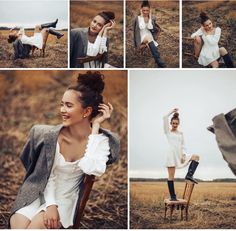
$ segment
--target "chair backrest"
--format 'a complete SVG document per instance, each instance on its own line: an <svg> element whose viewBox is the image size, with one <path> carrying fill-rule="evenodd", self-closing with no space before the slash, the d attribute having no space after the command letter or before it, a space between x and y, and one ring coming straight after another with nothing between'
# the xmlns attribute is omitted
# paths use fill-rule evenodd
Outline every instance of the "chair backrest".
<svg viewBox="0 0 236 231"><path fill-rule="evenodd" d="M193 190L195 183L194 183L191 181L186 181L185 187L183 195L183 199L187 200L187 204L189 204Z"/></svg>
<svg viewBox="0 0 236 231"><path fill-rule="evenodd" d="M79 67L84 67L84 63L89 63L89 67L91 68L92 66L92 62L96 63L95 64L95 68L100 68L98 67L104 68L105 62L105 56L106 52L102 53L104 54L99 54L96 56L89 56L77 58L77 65L81 66ZM97 61L99 64L99 66L97 66Z"/></svg>
<svg viewBox="0 0 236 231"><path fill-rule="evenodd" d="M76 206L78 209L76 214L75 215L75 221L73 227L73 229L78 229L80 225L81 219L82 218L84 209L89 198L90 193L92 189L95 180L95 176L93 175L88 175L86 174L84 178L83 185L83 191L81 195L81 197L77 202L77 206Z"/></svg>

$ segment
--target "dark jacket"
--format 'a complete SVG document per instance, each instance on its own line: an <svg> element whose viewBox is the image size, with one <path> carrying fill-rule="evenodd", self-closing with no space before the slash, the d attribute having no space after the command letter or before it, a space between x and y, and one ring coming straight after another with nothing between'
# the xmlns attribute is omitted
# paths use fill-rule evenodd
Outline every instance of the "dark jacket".
<svg viewBox="0 0 236 231"><path fill-rule="evenodd" d="M30 204L39 197L42 204L45 201L43 193L49 178L51 170L53 165L55 154L56 149L56 145L59 133L63 126L63 125L52 126L46 125L35 125L31 130L27 141L20 156L20 158L26 170L26 175L23 184L20 189L14 203L11 211L11 215L16 211L21 208ZM100 132L107 136L109 139L110 152L109 159L107 163L108 164L115 162L118 158L119 153L120 145L119 139L117 135L105 129L100 129Z"/></svg>
<svg viewBox="0 0 236 231"><path fill-rule="evenodd" d="M31 45L26 44L22 44L21 40L19 39L18 39L13 42L14 54L14 59L22 58L20 59L28 58L32 47L31 46Z"/></svg>
<svg viewBox="0 0 236 231"><path fill-rule="evenodd" d="M223 113L220 114L215 116L212 120L213 120L213 125L208 127L208 130L214 133L215 135L218 146L222 154L224 159L228 164L228 165L234 174L235 176L236 174L236 108L224 115Z"/></svg>
<svg viewBox="0 0 236 231"><path fill-rule="evenodd" d="M141 43L140 29L139 27L138 16L136 16L133 23L133 30L134 34L133 35L134 41L134 45L135 47L139 47ZM156 39L158 32L160 32L161 29L160 28L157 24L156 21L157 20L155 16L152 15L152 21L153 29L149 31L152 33L154 39Z"/></svg>
<svg viewBox="0 0 236 231"><path fill-rule="evenodd" d="M73 68L77 68L75 67L82 68L76 63L76 59L80 57L86 57L87 55L88 37L88 28L75 28L77 29L72 29L70 32L70 67ZM106 52L106 56L104 61L107 63L108 61L108 52ZM108 49L108 38L107 40L107 51Z"/></svg>

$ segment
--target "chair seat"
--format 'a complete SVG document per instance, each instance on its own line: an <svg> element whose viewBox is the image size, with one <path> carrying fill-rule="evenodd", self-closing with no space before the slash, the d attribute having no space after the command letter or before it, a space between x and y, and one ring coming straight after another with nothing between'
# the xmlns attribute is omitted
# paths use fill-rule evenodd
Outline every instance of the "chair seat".
<svg viewBox="0 0 236 231"><path fill-rule="evenodd" d="M180 205L187 204L187 200L183 199L178 199L178 201L172 201L169 199L165 199L164 202L165 204L170 205Z"/></svg>

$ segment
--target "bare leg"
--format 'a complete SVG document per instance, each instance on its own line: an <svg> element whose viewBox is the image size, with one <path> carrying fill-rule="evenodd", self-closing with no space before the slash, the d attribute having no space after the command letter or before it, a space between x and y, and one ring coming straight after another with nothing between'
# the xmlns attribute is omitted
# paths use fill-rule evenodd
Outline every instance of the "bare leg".
<svg viewBox="0 0 236 231"><path fill-rule="evenodd" d="M168 180L172 180L173 182L174 178L175 172L175 167L168 167Z"/></svg>
<svg viewBox="0 0 236 231"><path fill-rule="evenodd" d="M210 66L212 66L212 68L218 68L219 66L219 62L216 60L214 61L211 63L210 62Z"/></svg>
<svg viewBox="0 0 236 231"><path fill-rule="evenodd" d="M28 218L21 214L17 213L16 213L12 215L10 219L10 225L11 229L26 229L30 223L31 222Z"/></svg>
<svg viewBox="0 0 236 231"><path fill-rule="evenodd" d="M41 212L34 216L31 222L27 228L28 229L46 229L45 225L44 224L43 216L45 212L43 211L41 211Z"/></svg>
<svg viewBox="0 0 236 231"><path fill-rule="evenodd" d="M219 48L220 55L223 56L227 54L228 53L226 49L224 47L220 47L222 48Z"/></svg>
<svg viewBox="0 0 236 231"><path fill-rule="evenodd" d="M40 25L36 25L34 31L34 33L40 33L41 27Z"/></svg>
<svg viewBox="0 0 236 231"><path fill-rule="evenodd" d="M46 44L49 33L49 29L47 28L45 28L41 30L41 32L43 39L43 47L42 45L43 58L45 56L45 52Z"/></svg>
<svg viewBox="0 0 236 231"><path fill-rule="evenodd" d="M200 157L197 155L192 155L191 160L199 161Z"/></svg>
<svg viewBox="0 0 236 231"><path fill-rule="evenodd" d="M199 57L203 44L202 40L200 36L196 36L194 39L194 53L197 58Z"/></svg>

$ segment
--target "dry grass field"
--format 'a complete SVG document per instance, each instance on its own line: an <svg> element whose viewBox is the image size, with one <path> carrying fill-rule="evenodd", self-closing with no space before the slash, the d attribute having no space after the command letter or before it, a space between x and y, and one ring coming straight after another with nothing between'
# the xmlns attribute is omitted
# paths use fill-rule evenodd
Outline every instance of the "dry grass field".
<svg viewBox="0 0 236 231"><path fill-rule="evenodd" d="M168 68L175 68L179 67L179 1L155 1L150 1L152 12L157 18L157 23L162 29L158 42L159 44L158 49L160 52L161 56L166 63ZM135 18L139 13L141 5L141 1L127 1L126 6L126 67L133 68L153 68L157 67L155 62L150 52L147 48L142 55L139 49L134 48L133 31L133 22Z"/></svg>
<svg viewBox="0 0 236 231"><path fill-rule="evenodd" d="M130 218L131 228L136 229L147 229L145 228L154 229L196 229L194 228L203 229L231 228L236 228L235 218L236 220L236 183L224 183L202 182L195 186L191 199L191 202L189 210L189 221L180 221L180 210L175 210L172 221L168 219L164 220L164 205L163 200L168 197L168 191L166 182L131 182L130 187L131 192L130 207ZM177 197L181 197L183 193L185 182L176 182L175 184ZM169 212L168 217L169 219Z"/></svg>
<svg viewBox="0 0 236 231"><path fill-rule="evenodd" d="M71 28L82 28L89 27L90 23L95 16L100 12L105 11L113 11L115 14L115 19L116 25L113 29L109 31L109 52L108 61L110 65L117 67L123 67L123 33L123 2L118 0L119 1L74 1L72 0L70 8L70 18Z"/></svg>
<svg viewBox="0 0 236 231"><path fill-rule="evenodd" d="M236 0L218 0L216 1L184 1L183 4L183 11L182 9L183 15L183 37L190 37L192 33L196 31L201 26L199 18L200 11L205 11L211 19L214 25L220 27L222 31L221 32L221 38L219 43L219 47L224 46L233 57L235 61L236 57L236 39L235 41L236 33ZM193 44L192 40L183 39L182 49L182 53L183 57L182 66L186 68L200 68L203 67L199 65L196 58L188 54L193 54ZM225 65L221 63L220 67L225 67Z"/></svg>
<svg viewBox="0 0 236 231"><path fill-rule="evenodd" d="M78 72L74 71L3 71L0 74L0 105L1 113L0 136L0 229L5 227L9 216L9 212L25 173L23 166L20 162L19 156L27 137L30 128L35 124L58 124L62 122L58 112L62 95L70 83L76 79ZM127 227L127 77L127 71L103 71L106 85L104 93L104 102L110 101L114 107L114 112L111 119L102 126L105 127L119 134L121 141L121 145L120 160L108 168L106 172L102 177L98 178L95 183L85 210L85 215L82 220L81 228L102 228L107 229L111 228L116 229Z"/></svg>
<svg viewBox="0 0 236 231"><path fill-rule="evenodd" d="M62 38L58 40L55 36L49 35L45 51L45 57L40 57L40 51L38 50L35 51L34 56L30 56L30 58L14 60L14 51L12 43L8 43L7 39L9 31L7 30L0 30L0 43L1 41L0 50L0 68L67 68L68 57L67 46L67 31L59 31L65 34ZM33 31L25 31L28 36L33 36Z"/></svg>

